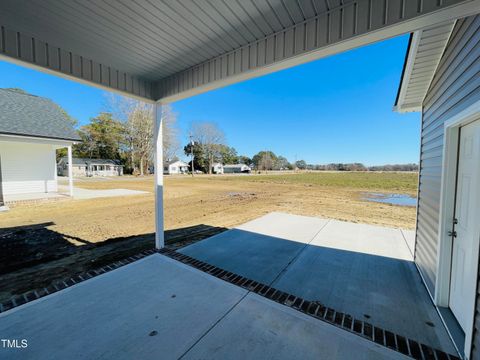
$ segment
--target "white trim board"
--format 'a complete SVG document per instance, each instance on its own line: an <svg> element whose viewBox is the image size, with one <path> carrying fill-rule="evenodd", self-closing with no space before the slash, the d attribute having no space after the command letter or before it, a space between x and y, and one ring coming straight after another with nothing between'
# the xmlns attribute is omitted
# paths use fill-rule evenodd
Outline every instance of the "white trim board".
<svg viewBox="0 0 480 360"><path fill-rule="evenodd" d="M80 141L67 140L50 138L40 137L28 136L8 134L0 134L0 141L15 142L21 142L41 144L49 144L60 147L60 148L70 146L73 144L76 144Z"/></svg>
<svg viewBox="0 0 480 360"><path fill-rule="evenodd" d="M417 31L413 35L409 47L408 56L403 72L398 99L394 110L400 113L409 112L421 111L423 102L427 94L449 41L457 20L450 21Z"/></svg>
<svg viewBox="0 0 480 360"><path fill-rule="evenodd" d="M394 107L394 111L401 112L417 112L422 110L422 106L415 106L409 107L405 102L404 104L408 86L415 62L415 60L422 35L423 30L419 30L413 33L408 56L407 61L405 65L405 69L403 79L401 79L401 86L398 101L396 106Z"/></svg>

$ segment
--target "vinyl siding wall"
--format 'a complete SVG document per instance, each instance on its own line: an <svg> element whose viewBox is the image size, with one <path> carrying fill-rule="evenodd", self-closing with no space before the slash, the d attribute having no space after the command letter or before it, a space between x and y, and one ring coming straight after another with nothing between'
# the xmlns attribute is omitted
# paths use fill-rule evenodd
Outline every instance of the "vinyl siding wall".
<svg viewBox="0 0 480 360"><path fill-rule="evenodd" d="M22 142L14 142L0 141L0 153L2 161L1 165L3 194L8 202L8 195L14 194L31 193L38 193L53 192L57 191L57 183L55 175L56 169L55 149L53 145L45 144L33 144Z"/></svg>
<svg viewBox="0 0 480 360"><path fill-rule="evenodd" d="M439 212L444 125L445 121L480 99L480 15L459 20L455 26L448 45L443 55L423 105L422 135L421 142L420 179L416 250L415 259L431 293L433 294L436 277L437 241L439 218Z"/></svg>
<svg viewBox="0 0 480 360"><path fill-rule="evenodd" d="M423 104L423 111L421 147L419 200L417 222L417 232L415 261L423 276L429 291L433 294L435 289L440 196L441 183L442 157L444 137L444 123L457 114L480 99L480 15L464 18L457 21L446 49L443 55ZM480 358L480 341L477 330L475 330L472 358ZM477 308L475 328L480 328L479 304Z"/></svg>

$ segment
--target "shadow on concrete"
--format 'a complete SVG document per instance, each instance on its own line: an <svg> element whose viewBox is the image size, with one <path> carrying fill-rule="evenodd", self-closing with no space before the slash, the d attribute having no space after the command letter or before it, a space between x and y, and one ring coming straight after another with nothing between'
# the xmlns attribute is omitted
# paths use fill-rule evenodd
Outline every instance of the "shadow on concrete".
<svg viewBox="0 0 480 360"><path fill-rule="evenodd" d="M453 346L413 262L402 257L407 248L399 252L399 259L391 255L391 250L385 251L389 256L381 256L382 249L371 248L360 250L356 244L351 243L356 252L345 249L344 239L341 248L306 242L299 242L239 229L233 229L178 250L183 254L257 281L310 301L314 301L393 332L416 340L450 353L455 353ZM331 244L336 239L328 239Z"/></svg>

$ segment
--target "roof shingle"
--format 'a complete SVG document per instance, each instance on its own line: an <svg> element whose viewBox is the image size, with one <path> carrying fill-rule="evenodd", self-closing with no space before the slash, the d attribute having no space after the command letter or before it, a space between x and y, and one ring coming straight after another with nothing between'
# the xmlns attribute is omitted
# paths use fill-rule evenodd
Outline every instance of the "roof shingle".
<svg viewBox="0 0 480 360"><path fill-rule="evenodd" d="M80 137L61 108L49 99L29 94L17 89L0 89L0 134L6 134L68 140L79 141Z"/></svg>

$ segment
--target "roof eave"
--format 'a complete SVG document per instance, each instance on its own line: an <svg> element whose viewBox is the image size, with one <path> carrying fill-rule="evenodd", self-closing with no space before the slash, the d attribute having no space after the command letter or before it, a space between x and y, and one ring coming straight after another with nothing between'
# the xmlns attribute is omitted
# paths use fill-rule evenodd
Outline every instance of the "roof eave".
<svg viewBox="0 0 480 360"><path fill-rule="evenodd" d="M402 73L401 80L393 110L400 113L422 111L424 101L446 48L455 25L456 20L452 20L416 31L410 35L409 43Z"/></svg>
<svg viewBox="0 0 480 360"><path fill-rule="evenodd" d="M406 91L410 78L411 73L414 64L421 35L421 30L411 33L410 36L407 50L404 62L400 84L397 93L397 95L394 107L394 111L401 113L416 111L421 111L421 105L419 110L406 110L404 102Z"/></svg>
<svg viewBox="0 0 480 360"><path fill-rule="evenodd" d="M46 136L31 134L12 133L10 132L0 132L0 135L5 135L13 138L17 137L22 138L27 138L47 140L62 141L71 142L75 144L78 143L82 142L81 138L66 138L60 137Z"/></svg>

